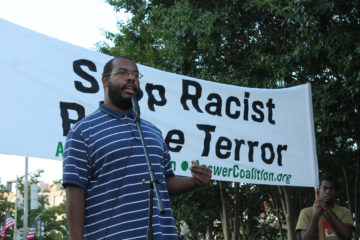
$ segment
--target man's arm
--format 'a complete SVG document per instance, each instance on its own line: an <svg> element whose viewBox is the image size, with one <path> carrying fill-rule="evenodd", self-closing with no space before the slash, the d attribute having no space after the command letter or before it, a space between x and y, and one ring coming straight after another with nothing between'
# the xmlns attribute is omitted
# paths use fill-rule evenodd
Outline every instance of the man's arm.
<svg viewBox="0 0 360 240"><path fill-rule="evenodd" d="M73 185L67 185L65 189L66 191L67 218L69 231L71 240L83 240L83 230L85 211L85 190L77 186Z"/></svg>
<svg viewBox="0 0 360 240"><path fill-rule="evenodd" d="M350 240L352 236L352 232L353 230L351 225L347 223L342 222L336 215L333 211L333 210L329 208L325 208L325 212L327 217L328 217L329 222L334 229L338 236L339 236L343 239L348 240Z"/></svg>
<svg viewBox="0 0 360 240"><path fill-rule="evenodd" d="M192 190L198 187L208 184L211 180L212 172L209 168L203 166L199 166L195 161L192 161L192 165L190 168L192 175L192 177L186 177L174 176L167 179L166 182L169 194L178 194L187 192Z"/></svg>
<svg viewBox="0 0 360 240"><path fill-rule="evenodd" d="M315 207L313 209L313 214L310 221L309 226L305 229L301 230L301 239L304 240L312 240L316 239L317 234L319 230L318 229L318 225L319 219L321 215L323 212L322 208L313 206Z"/></svg>
<svg viewBox="0 0 360 240"><path fill-rule="evenodd" d="M301 230L301 236L303 240L315 240L318 233L318 221L321 215L322 215L324 211L320 206L318 202L320 201L315 201L313 207L313 214L311 218L310 222L307 228L308 229L305 229Z"/></svg>

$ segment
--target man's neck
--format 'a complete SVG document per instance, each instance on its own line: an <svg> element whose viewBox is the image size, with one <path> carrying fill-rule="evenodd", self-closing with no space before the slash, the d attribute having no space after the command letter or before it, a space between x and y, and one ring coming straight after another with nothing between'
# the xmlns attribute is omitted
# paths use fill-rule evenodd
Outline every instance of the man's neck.
<svg viewBox="0 0 360 240"><path fill-rule="evenodd" d="M132 109L131 108L127 109L123 109L118 107L115 105L109 100L106 100L105 98L104 103L105 106L110 108L116 111L120 112L124 114L126 114L130 113Z"/></svg>
<svg viewBox="0 0 360 240"><path fill-rule="evenodd" d="M324 203L328 206L327 207L331 209L334 208L334 202L326 202Z"/></svg>

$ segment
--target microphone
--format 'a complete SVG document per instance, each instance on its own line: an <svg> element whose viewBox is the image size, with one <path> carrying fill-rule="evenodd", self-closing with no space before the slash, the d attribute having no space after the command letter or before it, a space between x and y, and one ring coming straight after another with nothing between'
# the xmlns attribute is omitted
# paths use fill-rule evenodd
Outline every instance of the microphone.
<svg viewBox="0 0 360 240"><path fill-rule="evenodd" d="M137 119L135 119L138 123L140 119L140 110L137 97L136 95L132 95L132 104L133 110L135 114L136 118Z"/></svg>

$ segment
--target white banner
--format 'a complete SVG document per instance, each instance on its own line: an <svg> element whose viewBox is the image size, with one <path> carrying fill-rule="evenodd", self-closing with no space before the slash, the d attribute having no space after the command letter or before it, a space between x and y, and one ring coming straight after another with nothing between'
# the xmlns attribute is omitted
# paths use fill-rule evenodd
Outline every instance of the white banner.
<svg viewBox="0 0 360 240"><path fill-rule="evenodd" d="M192 159L213 169L213 179L218 180L262 184L298 186L317 186L318 172L314 135L310 84L283 89L256 89L216 83L162 71L138 64L139 70L144 76L141 80L141 87L144 94L139 103L141 108L141 117L152 122L160 128L171 152L173 168L178 175L188 176ZM103 66L112 57L63 42L29 30L0 19L0 70L1 74L0 103L1 114L0 123L1 132L0 153L61 160L66 135L72 125L82 117L96 110L103 97L101 78Z"/></svg>

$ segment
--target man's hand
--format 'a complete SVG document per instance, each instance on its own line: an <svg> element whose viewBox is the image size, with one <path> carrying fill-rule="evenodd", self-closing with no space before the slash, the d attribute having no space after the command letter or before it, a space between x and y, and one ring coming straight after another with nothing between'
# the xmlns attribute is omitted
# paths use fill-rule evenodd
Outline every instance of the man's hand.
<svg viewBox="0 0 360 240"><path fill-rule="evenodd" d="M175 176L167 178L166 182L168 190L171 195L184 193L192 190L198 187L208 184L211 180L212 172L209 168L203 166L199 166L195 161L192 161L192 165L190 168L192 176L193 177L189 177Z"/></svg>
<svg viewBox="0 0 360 240"><path fill-rule="evenodd" d="M326 207L324 202L320 200L315 200L314 204L313 205L313 215L317 216L317 218L321 216L325 210L325 206Z"/></svg>
<svg viewBox="0 0 360 240"><path fill-rule="evenodd" d="M192 161L192 166L190 167L191 173L195 182L196 186L202 186L207 184L211 181L212 171L208 168L207 167L198 165L195 161Z"/></svg>

